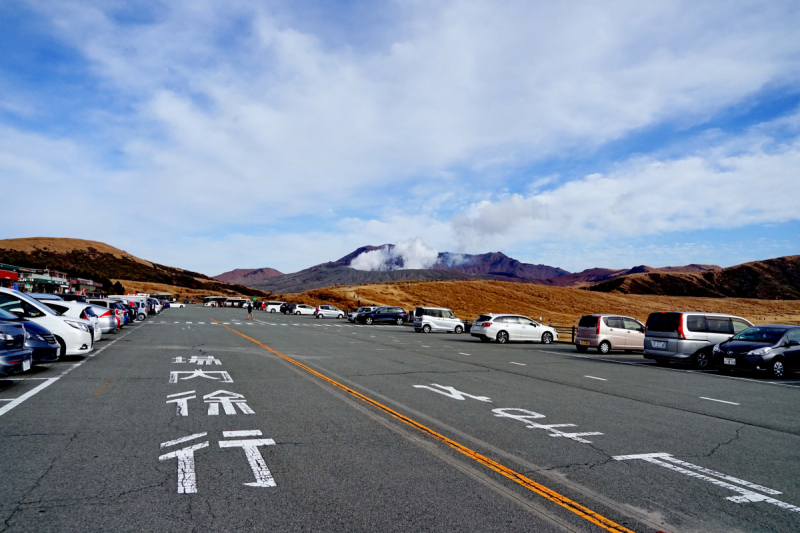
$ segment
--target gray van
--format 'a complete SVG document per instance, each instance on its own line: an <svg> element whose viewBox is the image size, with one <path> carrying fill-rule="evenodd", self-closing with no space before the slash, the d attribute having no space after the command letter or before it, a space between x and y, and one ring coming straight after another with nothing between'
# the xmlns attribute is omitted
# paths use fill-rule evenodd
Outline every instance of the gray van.
<svg viewBox="0 0 800 533"><path fill-rule="evenodd" d="M707 368L710 360L710 352L704 348L726 341L732 336L754 325L744 318L723 314L695 312L656 312L650 314L647 320L644 343L644 358L653 359L658 365L665 365L672 361L690 363L699 368Z"/></svg>

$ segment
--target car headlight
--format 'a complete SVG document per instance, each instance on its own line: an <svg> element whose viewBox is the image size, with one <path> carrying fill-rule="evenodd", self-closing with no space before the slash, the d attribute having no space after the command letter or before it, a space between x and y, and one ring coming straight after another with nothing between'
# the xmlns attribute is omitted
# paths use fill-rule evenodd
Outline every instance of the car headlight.
<svg viewBox="0 0 800 533"><path fill-rule="evenodd" d="M74 328L85 332L89 332L89 328L88 325L78 322L69 320L65 320L65 322L69 325Z"/></svg>
<svg viewBox="0 0 800 533"><path fill-rule="evenodd" d="M46 342L46 340L38 334L32 333L26 330L25 332L25 336L27 340L38 341Z"/></svg>
<svg viewBox="0 0 800 533"><path fill-rule="evenodd" d="M713 348L713 353L718 353L722 351L719 344L715 344Z"/></svg>
<svg viewBox="0 0 800 533"><path fill-rule="evenodd" d="M12 335L4 333L0 333L0 341L13 341L14 339L14 337Z"/></svg>
<svg viewBox="0 0 800 533"><path fill-rule="evenodd" d="M770 347L763 347L765 348L760 348L749 352L749 355L762 356L768 355L772 350L772 348Z"/></svg>

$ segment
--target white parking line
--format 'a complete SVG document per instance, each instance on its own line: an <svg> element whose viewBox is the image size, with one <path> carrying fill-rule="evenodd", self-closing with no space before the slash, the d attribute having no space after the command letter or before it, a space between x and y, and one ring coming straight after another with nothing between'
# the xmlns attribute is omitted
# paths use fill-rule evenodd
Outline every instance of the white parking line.
<svg viewBox="0 0 800 533"><path fill-rule="evenodd" d="M472 354L459 352L460 355L464 355L468 356Z"/></svg>
<svg viewBox="0 0 800 533"><path fill-rule="evenodd" d="M527 366L527 364L520 363L514 362L510 362L510 364L512 364L522 366Z"/></svg>
<svg viewBox="0 0 800 533"><path fill-rule="evenodd" d="M734 405L741 405L738 403L711 398L705 397L700 397L700 399L703 399L716 402Z"/></svg>
<svg viewBox="0 0 800 533"><path fill-rule="evenodd" d="M597 380L606 381L608 380L605 378L601 378L593 376L585 375L584 377Z"/></svg>

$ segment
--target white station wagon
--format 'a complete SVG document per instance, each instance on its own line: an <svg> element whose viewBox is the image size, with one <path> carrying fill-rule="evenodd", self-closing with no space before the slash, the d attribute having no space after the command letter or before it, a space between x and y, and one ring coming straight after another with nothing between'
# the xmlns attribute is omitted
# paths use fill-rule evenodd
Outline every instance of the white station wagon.
<svg viewBox="0 0 800 533"><path fill-rule="evenodd" d="M470 331L471 335L479 338L483 342L494 340L500 344L504 344L510 341L537 341L547 345L559 339L557 333L552 327L543 325L525 316L506 314L486 314L480 316L474 321Z"/></svg>

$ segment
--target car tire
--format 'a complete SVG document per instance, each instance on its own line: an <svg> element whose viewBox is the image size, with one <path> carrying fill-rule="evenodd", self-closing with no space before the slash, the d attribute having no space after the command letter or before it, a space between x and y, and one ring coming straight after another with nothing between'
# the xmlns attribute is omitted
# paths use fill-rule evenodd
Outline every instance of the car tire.
<svg viewBox="0 0 800 533"><path fill-rule="evenodd" d="M457 334L461 334L463 331L463 327L461 326L456 326L454 330L454 333Z"/></svg>
<svg viewBox="0 0 800 533"><path fill-rule="evenodd" d="M318 319L322 319L323 317L321 313L319 314L317 314L316 317Z"/></svg>
<svg viewBox="0 0 800 533"><path fill-rule="evenodd" d="M597 350L599 351L597 352L604 355L607 354L611 351L611 346L610 342L606 341L602 341L598 346Z"/></svg>
<svg viewBox="0 0 800 533"><path fill-rule="evenodd" d="M496 337L496 341L500 344L504 344L508 342L509 338L509 337L508 333L504 331L499 331Z"/></svg>
<svg viewBox="0 0 800 533"><path fill-rule="evenodd" d="M541 342L544 344L551 344L553 341L553 337L551 333L549 332L544 332L541 337Z"/></svg>
<svg viewBox="0 0 800 533"><path fill-rule="evenodd" d="M275 309L271 309L270 312L271 313L275 313L276 311Z"/></svg>
<svg viewBox="0 0 800 533"><path fill-rule="evenodd" d="M294 314L297 316L301 315L301 313L302 312L298 311Z"/></svg>
<svg viewBox="0 0 800 533"><path fill-rule="evenodd" d="M404 321L402 318L397 318L395 322L396 322L397 325L402 325Z"/></svg>
<svg viewBox="0 0 800 533"><path fill-rule="evenodd" d="M60 359L66 356L66 345L64 341L60 338L56 336L56 341L57 341L60 347L59 359Z"/></svg>
<svg viewBox="0 0 800 533"><path fill-rule="evenodd" d="M782 358L777 358L776 356L770 364L769 368L770 376L775 379L781 379L785 377L786 373L786 369L784 361Z"/></svg>
<svg viewBox="0 0 800 533"><path fill-rule="evenodd" d="M694 367L703 370L708 369L710 365L710 359L708 353L702 350L697 352L696 352L692 358L692 363Z"/></svg>
<svg viewBox="0 0 800 533"><path fill-rule="evenodd" d="M431 326L426 324L422 327L422 331L425 333L430 333L431 331Z"/></svg>
<svg viewBox="0 0 800 533"><path fill-rule="evenodd" d="M586 353L588 350L588 346L582 345L576 345L576 350L580 353Z"/></svg>
<svg viewBox="0 0 800 533"><path fill-rule="evenodd" d="M343 314L341 314L337 315L337 317L338 319L342 319L343 318Z"/></svg>
<svg viewBox="0 0 800 533"><path fill-rule="evenodd" d="M372 325L374 321L375 320L371 317L367 317L364 321L366 325Z"/></svg>
<svg viewBox="0 0 800 533"><path fill-rule="evenodd" d="M491 339L487 336L485 335L481 335L479 338L481 342L487 343L490 342Z"/></svg>
<svg viewBox="0 0 800 533"><path fill-rule="evenodd" d="M145 320L147 316L142 313L137 316L137 320L140 322Z"/></svg>

